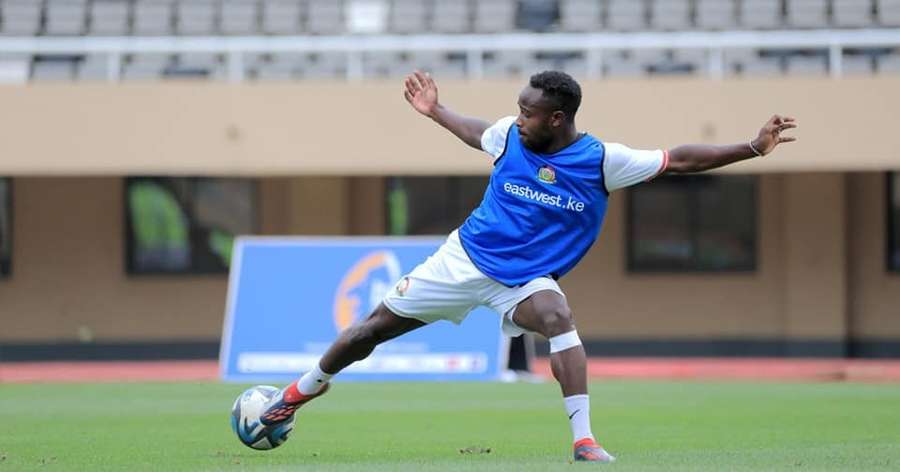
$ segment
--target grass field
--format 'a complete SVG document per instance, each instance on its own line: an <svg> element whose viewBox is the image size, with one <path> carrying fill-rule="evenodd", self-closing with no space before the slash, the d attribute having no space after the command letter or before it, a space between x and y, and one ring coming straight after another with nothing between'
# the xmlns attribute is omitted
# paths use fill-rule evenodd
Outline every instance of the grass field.
<svg viewBox="0 0 900 472"><path fill-rule="evenodd" d="M239 443L229 427L230 404L245 386L214 384L108 384L0 385L0 470L282 470L506 470L525 471L570 470L574 467L605 467L622 470L900 470L900 385L829 383L819 384L609 382L592 384L592 409L595 435L620 460L613 465L570 464L570 431L555 384L336 384L330 393L301 411L294 434L282 448L267 452L252 451ZM459 453L466 447L491 448L491 453Z"/></svg>

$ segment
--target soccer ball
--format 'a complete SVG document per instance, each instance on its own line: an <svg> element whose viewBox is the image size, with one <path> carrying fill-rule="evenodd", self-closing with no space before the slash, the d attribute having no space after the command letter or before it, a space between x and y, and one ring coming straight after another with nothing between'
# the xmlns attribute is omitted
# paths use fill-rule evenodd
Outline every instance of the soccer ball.
<svg viewBox="0 0 900 472"><path fill-rule="evenodd" d="M266 404L281 391L277 388L272 386L255 386L244 391L236 400L233 405L231 419L232 428L242 443L251 448L259 450L267 450L276 448L285 442L293 429L295 421L293 417L275 425L266 427L258 420L263 412Z"/></svg>

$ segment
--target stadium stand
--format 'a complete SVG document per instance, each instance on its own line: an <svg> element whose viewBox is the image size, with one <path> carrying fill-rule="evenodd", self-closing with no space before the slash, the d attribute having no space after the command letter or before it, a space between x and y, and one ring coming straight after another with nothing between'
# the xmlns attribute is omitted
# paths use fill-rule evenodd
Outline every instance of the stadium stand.
<svg viewBox="0 0 900 472"><path fill-rule="evenodd" d="M437 33L462 33L471 31L470 25L471 9L469 2L461 1L437 1L432 4L433 6L429 31Z"/></svg>
<svg viewBox="0 0 900 472"><path fill-rule="evenodd" d="M121 36L129 33L131 10L132 12L132 4L128 2L109 0L97 0L89 4L89 25L87 34L97 36Z"/></svg>
<svg viewBox="0 0 900 472"><path fill-rule="evenodd" d="M646 9L644 3L630 0L608 0L605 26L610 30L617 31L633 31L646 29Z"/></svg>
<svg viewBox="0 0 900 472"><path fill-rule="evenodd" d="M474 28L475 32L480 33L498 33L510 31L514 29L516 8L513 0L482 0L475 3Z"/></svg>
<svg viewBox="0 0 900 472"><path fill-rule="evenodd" d="M788 27L793 28L823 28L829 26L828 17L828 8L826 0L786 0L786 10L785 21Z"/></svg>
<svg viewBox="0 0 900 472"><path fill-rule="evenodd" d="M219 33L215 27L217 20L217 9L218 5L212 0L194 0L192 1L181 1L176 3L175 14L176 33L182 35L211 35Z"/></svg>
<svg viewBox="0 0 900 472"><path fill-rule="evenodd" d="M890 31L900 25L900 0L352 0L0 0L0 38L91 38L121 41L126 37L203 39L224 36L248 39L346 38L381 35L447 35L448 43L460 37L456 47L407 47L412 41L376 50L308 47L305 40L286 43L272 49L257 47L241 52L236 74L226 49L211 51L210 47L129 49L113 59L94 47L79 51L0 49L0 79L18 81L23 61L32 80L119 80L197 77L212 79L272 79L392 77L417 67L450 77L504 77L525 74L538 68L555 67L580 75L602 74L617 78L650 75L817 75L839 72L847 75L897 72L898 43L851 44L834 50L829 43L743 47L730 43L726 50L710 51L698 45L665 47L659 40L651 46L636 46L634 41L608 45L594 52L582 47L543 47L541 42L517 49L511 37L525 33L591 33L647 35L689 32L729 34L758 31L793 32ZM490 43L471 35L495 35L507 45L492 52Z"/></svg>
<svg viewBox="0 0 900 472"><path fill-rule="evenodd" d="M887 27L895 27L900 26L900 0L878 0L878 5L877 9L878 15L878 21L879 25Z"/></svg>
<svg viewBox="0 0 900 472"><path fill-rule="evenodd" d="M300 3L292 0L266 0L261 4L262 12L260 27L258 31L262 34L281 35L292 35L302 33L301 22L302 11Z"/></svg>
<svg viewBox="0 0 900 472"><path fill-rule="evenodd" d="M134 6L134 13L132 34L138 36L165 36L174 34L173 25L174 8L172 3L160 1L142 0L138 0Z"/></svg>
<svg viewBox="0 0 900 472"><path fill-rule="evenodd" d="M261 4L258 2L247 0L226 0L221 3L220 18L220 33L226 35L249 35L256 34L262 30L258 28L258 22Z"/></svg>
<svg viewBox="0 0 900 472"><path fill-rule="evenodd" d="M2 30L3 35L12 36L30 36L38 34L40 31L42 19L42 6L40 2L36 2L29 0L4 0L0 9L0 13L2 13Z"/></svg>
<svg viewBox="0 0 900 472"><path fill-rule="evenodd" d="M338 34L345 31L344 24L344 17L340 2L336 2L332 0L310 0L307 6L307 18L305 30L312 34ZM349 2L348 5L354 5L354 2ZM348 28L346 32L354 32Z"/></svg>
<svg viewBox="0 0 900 472"><path fill-rule="evenodd" d="M516 27L522 30L534 32L546 32L558 25L559 17L559 3L545 0L519 0L516 18Z"/></svg>
<svg viewBox="0 0 900 472"><path fill-rule="evenodd" d="M900 26L900 0L497 0L120 0L1 0L0 31L7 36L132 35L136 36L177 35L278 35L366 33L500 33L516 31L654 31L807 28L856 28Z"/></svg>
<svg viewBox="0 0 900 472"><path fill-rule="evenodd" d="M561 0L560 5L560 30L568 32L583 32L592 31L600 29L602 22L602 11L600 2L589 0Z"/></svg>
<svg viewBox="0 0 900 472"><path fill-rule="evenodd" d="M755 0L751 1L742 1L738 3L739 7L738 12L739 26L748 29L772 29L781 28L783 24L782 5L780 0Z"/></svg>
<svg viewBox="0 0 900 472"><path fill-rule="evenodd" d="M832 5L832 19L834 27L845 27L849 28L860 27L870 27L873 23L873 4L871 0L833 0Z"/></svg>
<svg viewBox="0 0 900 472"><path fill-rule="evenodd" d="M394 0L393 4L391 5L388 24L391 31L398 33L423 33L427 31L428 6L424 0Z"/></svg>
<svg viewBox="0 0 900 472"><path fill-rule="evenodd" d="M736 28L737 22L736 6L734 2L718 0L698 0L695 4L695 15L697 28L707 30L730 30Z"/></svg>
<svg viewBox="0 0 900 472"><path fill-rule="evenodd" d="M653 29L672 31L691 29L692 25L691 16L691 9L688 0L653 0L650 4L650 24ZM639 4L639 2L631 2L635 4Z"/></svg>
<svg viewBox="0 0 900 472"><path fill-rule="evenodd" d="M51 0L47 5L45 11L45 24L44 26L46 34L63 36L70 35L83 35L86 31L86 15L87 5L85 0Z"/></svg>

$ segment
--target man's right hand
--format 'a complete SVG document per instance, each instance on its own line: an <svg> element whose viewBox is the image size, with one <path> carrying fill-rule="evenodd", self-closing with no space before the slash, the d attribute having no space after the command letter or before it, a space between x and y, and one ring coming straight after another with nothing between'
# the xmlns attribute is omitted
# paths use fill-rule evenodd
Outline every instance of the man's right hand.
<svg viewBox="0 0 900 472"><path fill-rule="evenodd" d="M417 70L412 74L406 77L405 81L404 96L413 108L422 114L429 117L434 118L434 113L438 106L438 90L435 83L429 74Z"/></svg>
<svg viewBox="0 0 900 472"><path fill-rule="evenodd" d="M448 130L468 145L481 151L481 137L490 124L483 120L460 115L442 106L438 101L438 90L434 81L429 74L417 70L405 78L403 93L405 98L416 111L430 118L440 125Z"/></svg>

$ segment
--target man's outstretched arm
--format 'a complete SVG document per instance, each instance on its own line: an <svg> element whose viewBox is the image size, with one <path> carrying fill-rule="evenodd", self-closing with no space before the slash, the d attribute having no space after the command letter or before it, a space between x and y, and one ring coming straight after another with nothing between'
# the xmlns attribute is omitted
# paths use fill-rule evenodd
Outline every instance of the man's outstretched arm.
<svg viewBox="0 0 900 472"><path fill-rule="evenodd" d="M781 132L798 127L795 118L775 115L764 125L756 138L746 143L720 146L712 145L683 145L670 150L668 154L668 162L665 173L691 173L700 172L720 167L751 158L770 154L779 144L796 141L795 137L782 136Z"/></svg>
<svg viewBox="0 0 900 472"><path fill-rule="evenodd" d="M438 89L433 79L429 75L416 70L412 75L407 76L404 85L403 93L405 98L415 110L428 117L447 129L464 142L475 149L482 150L481 137L490 124L486 121L480 119L462 116L442 106L438 100Z"/></svg>

